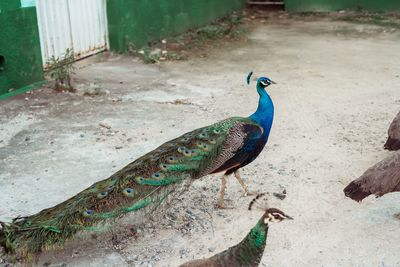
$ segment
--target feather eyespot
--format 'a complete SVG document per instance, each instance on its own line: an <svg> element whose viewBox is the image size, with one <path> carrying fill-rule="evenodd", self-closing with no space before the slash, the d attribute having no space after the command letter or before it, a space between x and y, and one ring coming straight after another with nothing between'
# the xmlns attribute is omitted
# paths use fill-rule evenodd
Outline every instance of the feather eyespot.
<svg viewBox="0 0 400 267"><path fill-rule="evenodd" d="M208 142L212 144L216 144L216 139L212 138L210 138L209 137Z"/></svg>
<svg viewBox="0 0 400 267"><path fill-rule="evenodd" d="M183 142L188 142L190 139L191 138L185 137L184 137L180 140Z"/></svg>
<svg viewBox="0 0 400 267"><path fill-rule="evenodd" d="M89 217L94 214L94 211L92 210L87 210L83 212L83 216L85 217Z"/></svg>
<svg viewBox="0 0 400 267"><path fill-rule="evenodd" d="M115 186L113 185L109 185L107 188L108 192L109 191L113 190Z"/></svg>
<svg viewBox="0 0 400 267"><path fill-rule="evenodd" d="M167 162L170 163L176 163L177 159L177 158L173 156L169 156L168 158L167 156Z"/></svg>
<svg viewBox="0 0 400 267"><path fill-rule="evenodd" d="M126 188L123 190L123 194L126 196L130 197L134 197L135 193L134 189L130 188Z"/></svg>
<svg viewBox="0 0 400 267"><path fill-rule="evenodd" d="M203 146L201 148L202 150L207 151L209 150L209 146L207 144L203 144Z"/></svg>
<svg viewBox="0 0 400 267"><path fill-rule="evenodd" d="M108 194L108 192L104 192L106 191L102 192L101 192L97 194L97 198L101 199L107 196Z"/></svg>
<svg viewBox="0 0 400 267"><path fill-rule="evenodd" d="M201 148L204 144L204 142L200 141L198 141L197 144L197 146Z"/></svg>
<svg viewBox="0 0 400 267"><path fill-rule="evenodd" d="M164 174L160 173L161 172L157 172L153 174L152 175L151 177L155 179L157 179L164 178Z"/></svg>
<svg viewBox="0 0 400 267"><path fill-rule="evenodd" d="M205 133L201 133L198 135L200 139L201 137L203 139L207 137L207 134Z"/></svg>
<svg viewBox="0 0 400 267"><path fill-rule="evenodd" d="M179 148L178 146L178 151L179 153L183 153L186 149L184 146L180 146Z"/></svg>
<svg viewBox="0 0 400 267"><path fill-rule="evenodd" d="M135 177L135 181L140 184L142 184L144 182L144 178L141 176L137 176L139 177Z"/></svg>
<svg viewBox="0 0 400 267"><path fill-rule="evenodd" d="M161 164L159 165L162 171L163 170L167 170L168 169L168 165L166 164Z"/></svg>
<svg viewBox="0 0 400 267"><path fill-rule="evenodd" d="M219 134L221 131L218 129L214 129L213 131L215 134Z"/></svg>
<svg viewBox="0 0 400 267"><path fill-rule="evenodd" d="M189 156L187 157L191 156L191 151L187 149L183 152L184 156Z"/></svg>

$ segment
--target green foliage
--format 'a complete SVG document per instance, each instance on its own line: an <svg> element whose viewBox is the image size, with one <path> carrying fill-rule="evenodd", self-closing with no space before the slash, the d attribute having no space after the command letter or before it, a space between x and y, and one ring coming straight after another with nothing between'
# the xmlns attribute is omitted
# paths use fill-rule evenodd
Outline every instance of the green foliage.
<svg viewBox="0 0 400 267"><path fill-rule="evenodd" d="M222 37L225 33L226 28L222 25L207 25L207 26L200 28L196 31L194 32L194 36L197 36L198 38L205 39L210 39L214 40Z"/></svg>
<svg viewBox="0 0 400 267"><path fill-rule="evenodd" d="M244 16L241 14L239 14L235 12L228 16L227 18L227 22L229 26L227 33L228 34L232 37L235 38L239 37L239 36L245 32L245 30L243 26L244 22L244 20L243 22Z"/></svg>
<svg viewBox="0 0 400 267"><path fill-rule="evenodd" d="M144 47L139 53L141 54L143 59L146 64L155 63L159 62L160 57L160 53L154 52L149 49L149 47Z"/></svg>
<svg viewBox="0 0 400 267"><path fill-rule="evenodd" d="M355 11L357 12L349 12L343 16L341 16L337 19L353 23L368 24L384 27L398 29L400 29L400 18L399 14L393 13L392 14L386 13L375 13L367 12L360 10Z"/></svg>
<svg viewBox="0 0 400 267"><path fill-rule="evenodd" d="M48 74L51 79L55 80L55 90L60 91L68 91L72 92L75 91L71 83L71 75L75 74L74 58L74 54L73 50L68 48L65 52L61 57L56 57L53 55L47 63L49 67Z"/></svg>
<svg viewBox="0 0 400 267"><path fill-rule="evenodd" d="M128 43L128 51L129 53L139 57L147 64L157 63L161 61L170 60L180 60L188 58L188 55L192 55L197 53L202 50L207 50L221 40L238 39L245 31L242 13L233 12L232 14L222 19L218 20L199 28L193 29L181 35L166 40L137 49L133 43Z"/></svg>
<svg viewBox="0 0 400 267"><path fill-rule="evenodd" d="M149 46L146 46L142 48L139 50L137 50L135 45L133 43L129 43L128 46L128 53L139 57L147 64L151 64L159 62L161 51L160 52L156 51L151 51Z"/></svg>
<svg viewBox="0 0 400 267"><path fill-rule="evenodd" d="M222 38L226 36L236 38L242 33L244 32L241 26L243 23L243 16L235 12L230 15L222 19L200 28L194 31L189 33L193 39L196 39L201 41L210 40L216 40Z"/></svg>

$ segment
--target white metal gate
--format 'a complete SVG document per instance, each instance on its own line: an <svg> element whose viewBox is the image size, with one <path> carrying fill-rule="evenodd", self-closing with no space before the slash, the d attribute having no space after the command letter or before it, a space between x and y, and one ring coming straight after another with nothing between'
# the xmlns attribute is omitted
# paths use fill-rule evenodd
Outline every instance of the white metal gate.
<svg viewBox="0 0 400 267"><path fill-rule="evenodd" d="M65 53L66 49L73 49L76 59L78 59L107 49L108 45L107 19L106 15L106 0L37 0L37 10L42 57L45 68L47 63L52 56L59 57Z"/></svg>

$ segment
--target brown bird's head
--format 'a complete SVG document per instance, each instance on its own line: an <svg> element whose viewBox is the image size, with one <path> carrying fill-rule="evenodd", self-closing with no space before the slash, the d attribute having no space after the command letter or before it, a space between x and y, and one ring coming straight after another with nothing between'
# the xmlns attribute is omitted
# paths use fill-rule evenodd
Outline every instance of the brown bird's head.
<svg viewBox="0 0 400 267"><path fill-rule="evenodd" d="M257 207L257 209L261 209L265 211L263 216L264 222L264 224L267 224L271 222L280 222L286 219L288 219L292 220L293 218L282 211L276 208L269 208L267 205L267 198L263 198L267 195L265 193L261 193L256 196L250 203L248 209L252 210L253 207Z"/></svg>
<svg viewBox="0 0 400 267"><path fill-rule="evenodd" d="M276 208L269 208L265 211L264 218L264 223L267 224L270 222L280 222L286 219L293 220L293 218L282 211Z"/></svg>

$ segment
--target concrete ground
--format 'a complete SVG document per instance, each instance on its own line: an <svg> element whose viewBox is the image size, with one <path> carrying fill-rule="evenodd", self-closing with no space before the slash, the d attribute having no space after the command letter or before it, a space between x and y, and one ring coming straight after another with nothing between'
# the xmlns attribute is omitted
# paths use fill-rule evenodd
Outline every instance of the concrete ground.
<svg viewBox="0 0 400 267"><path fill-rule="evenodd" d="M247 41L214 50L208 58L146 66L132 57L97 55L79 69L75 82L80 92L76 94L59 94L45 88L0 102L0 220L7 221L18 215L32 214L65 200L97 181L103 179L160 144L185 132L231 116L247 116L255 110L258 98L254 83L247 87L244 81L249 70L254 70L256 75L266 75L279 83L268 88L275 105L275 119L268 146L259 157L241 172L251 190L262 192L279 192L286 188L287 196L282 202L270 196L270 205L281 208L296 219L271 226L261 266L399 266L400 221L396 216L400 211L400 194L390 194L378 199L371 197L359 204L345 198L342 191L349 182L360 175L370 166L391 153L382 149L389 123L400 108L400 35L398 30L387 30L382 27L324 20L278 19L261 23L250 32ZM219 210L215 208L220 181L219 176L215 175L200 179L162 214L137 223L125 218L105 234L78 237L67 244L65 249L43 253L36 264L42 266L175 266L192 259L210 256L239 242L262 215L262 210L246 211L251 197L243 197L239 184L232 178L228 184L227 203L235 209ZM92 97L81 95L87 88L103 93ZM126 236L123 228L132 230Z"/></svg>

